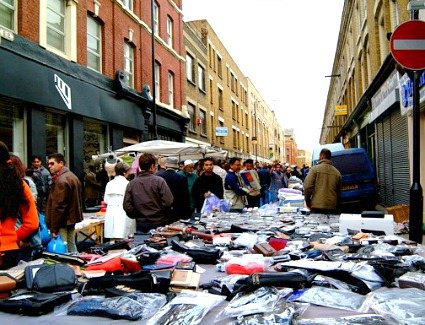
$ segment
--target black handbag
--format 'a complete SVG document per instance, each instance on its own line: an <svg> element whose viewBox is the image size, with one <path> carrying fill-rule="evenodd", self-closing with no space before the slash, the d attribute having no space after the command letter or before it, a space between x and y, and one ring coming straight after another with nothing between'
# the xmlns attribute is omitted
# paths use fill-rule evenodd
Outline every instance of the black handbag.
<svg viewBox="0 0 425 325"><path fill-rule="evenodd" d="M62 293L51 293L29 292L23 292L4 300L0 300L0 311L8 313L19 314L33 316L37 316L49 313L53 311L55 307L64 303L70 300L72 295L70 292Z"/></svg>
<svg viewBox="0 0 425 325"><path fill-rule="evenodd" d="M74 270L66 264L55 264L53 265L49 265L35 266L38 267L38 270L33 267L26 267L26 276L27 288L37 291L42 292L49 292L70 291L74 289L76 284L76 278Z"/></svg>

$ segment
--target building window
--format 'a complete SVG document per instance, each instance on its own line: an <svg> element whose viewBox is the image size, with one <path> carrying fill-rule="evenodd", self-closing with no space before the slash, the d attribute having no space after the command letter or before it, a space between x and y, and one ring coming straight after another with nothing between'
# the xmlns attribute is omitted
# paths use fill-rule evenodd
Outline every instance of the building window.
<svg viewBox="0 0 425 325"><path fill-rule="evenodd" d="M194 60L192 56L190 54L186 54L186 73L187 79L193 83L195 82L194 64Z"/></svg>
<svg viewBox="0 0 425 325"><path fill-rule="evenodd" d="M236 109L236 105L234 101L232 99L231 103L232 111L232 119L235 120L236 120L236 116L237 114Z"/></svg>
<svg viewBox="0 0 425 325"><path fill-rule="evenodd" d="M67 141L66 136L66 116L61 114L57 114L49 112L45 112L46 134L46 156L55 153L60 153L64 155L66 154L65 150Z"/></svg>
<svg viewBox="0 0 425 325"><path fill-rule="evenodd" d="M154 34L158 36L159 36L159 8L157 3L155 1L154 4Z"/></svg>
<svg viewBox="0 0 425 325"><path fill-rule="evenodd" d="M99 72L101 72L101 55L102 51L101 46L101 26L93 17L89 16L87 18L87 66L90 68Z"/></svg>
<svg viewBox="0 0 425 325"><path fill-rule="evenodd" d="M161 92L160 86L161 72L160 74L161 66L158 62L155 62L155 71L154 69L155 75L155 99L156 101L160 101L160 90Z"/></svg>
<svg viewBox="0 0 425 325"><path fill-rule="evenodd" d="M85 158L100 154L107 152L108 148L107 135L107 126L99 122L84 118L83 121L84 129L83 152Z"/></svg>
<svg viewBox="0 0 425 325"><path fill-rule="evenodd" d="M129 87L133 88L134 86L134 50L132 45L127 42L125 42L124 47L124 64L125 82Z"/></svg>
<svg viewBox="0 0 425 325"><path fill-rule="evenodd" d="M236 150L237 146L237 133L235 129L232 129L233 133L233 148L235 148Z"/></svg>
<svg viewBox="0 0 425 325"><path fill-rule="evenodd" d="M213 82L210 78L209 82L210 100L210 104L213 104L214 103L213 96Z"/></svg>
<svg viewBox="0 0 425 325"><path fill-rule="evenodd" d="M200 131L202 135L207 135L207 128L206 115L205 111L201 110L200 110L199 114L200 124Z"/></svg>
<svg viewBox="0 0 425 325"><path fill-rule="evenodd" d="M205 82L205 70L202 66L198 65L198 86L202 91L206 91Z"/></svg>
<svg viewBox="0 0 425 325"><path fill-rule="evenodd" d="M47 44L52 47L62 52L65 52L65 1L61 0L48 0L47 5Z"/></svg>
<svg viewBox="0 0 425 325"><path fill-rule="evenodd" d="M0 0L0 26L1 26L13 31L15 28L15 0Z"/></svg>
<svg viewBox="0 0 425 325"><path fill-rule="evenodd" d="M194 105L190 103L188 103L188 112L190 120L189 123L189 130L193 132L195 132L196 126L196 120L195 111L196 109Z"/></svg>
<svg viewBox="0 0 425 325"><path fill-rule="evenodd" d="M39 22L39 29L40 33L39 37L40 41L40 45L60 56L72 61L77 62L77 1L61 0L39 0L40 5Z"/></svg>
<svg viewBox="0 0 425 325"><path fill-rule="evenodd" d="M217 72L219 77L222 79L222 58L218 56L217 57L218 70Z"/></svg>
<svg viewBox="0 0 425 325"><path fill-rule="evenodd" d="M131 11L133 10L133 0L122 0L124 7Z"/></svg>
<svg viewBox="0 0 425 325"><path fill-rule="evenodd" d="M26 124L24 120L24 110L19 105L12 102L10 103L3 98L1 98L0 103L0 138L8 147L10 151L12 151L20 157L24 161L26 161L26 154L25 137Z"/></svg>
<svg viewBox="0 0 425 325"><path fill-rule="evenodd" d="M169 72L168 75L168 102L171 107L174 107L174 74L171 72Z"/></svg>
<svg viewBox="0 0 425 325"><path fill-rule="evenodd" d="M173 47L173 21L170 16L167 16L167 44L171 47Z"/></svg>
<svg viewBox="0 0 425 325"><path fill-rule="evenodd" d="M223 92L219 87L218 90L218 101L219 109L222 110L223 110Z"/></svg>

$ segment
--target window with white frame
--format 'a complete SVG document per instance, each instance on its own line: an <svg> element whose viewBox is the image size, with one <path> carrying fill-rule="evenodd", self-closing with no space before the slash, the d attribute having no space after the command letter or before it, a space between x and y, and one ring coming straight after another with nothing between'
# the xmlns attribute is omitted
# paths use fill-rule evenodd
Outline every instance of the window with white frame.
<svg viewBox="0 0 425 325"><path fill-rule="evenodd" d="M173 21L171 17L169 16L167 16L167 44L171 47L173 47Z"/></svg>
<svg viewBox="0 0 425 325"><path fill-rule="evenodd" d="M202 109L199 111L200 127L200 131L202 135L207 135L207 127L206 122L207 124L206 117L206 113Z"/></svg>
<svg viewBox="0 0 425 325"><path fill-rule="evenodd" d="M159 8L157 3L155 1L154 4L154 34L158 36L159 36Z"/></svg>
<svg viewBox="0 0 425 325"><path fill-rule="evenodd" d="M71 61L77 62L77 5L78 0L39 0L39 6L40 10L39 15L39 39L40 45L50 51Z"/></svg>
<svg viewBox="0 0 425 325"><path fill-rule="evenodd" d="M129 87L133 88L134 86L134 51L133 47L130 43L126 42L125 41L124 48L124 64L125 82Z"/></svg>
<svg viewBox="0 0 425 325"><path fill-rule="evenodd" d="M189 130L191 131L195 131L196 125L195 127L196 119L195 113L196 109L195 105L188 103L187 107L190 120L189 123Z"/></svg>
<svg viewBox="0 0 425 325"><path fill-rule="evenodd" d="M168 104L172 107L174 107L174 75L173 73L169 71L168 74Z"/></svg>
<svg viewBox="0 0 425 325"><path fill-rule="evenodd" d="M65 26L66 24L65 19L66 1L62 0L47 0L47 36L46 40L48 45L62 52L65 52L65 39L66 33Z"/></svg>
<svg viewBox="0 0 425 325"><path fill-rule="evenodd" d="M0 26L1 26L10 30L14 30L15 28L15 0L0 0Z"/></svg>
<svg viewBox="0 0 425 325"><path fill-rule="evenodd" d="M155 62L154 76L155 78L155 99L156 101L160 101L160 71L161 65L157 62Z"/></svg>
<svg viewBox="0 0 425 325"><path fill-rule="evenodd" d="M202 91L206 91L205 78L205 69L200 65L198 65L198 86Z"/></svg>
<svg viewBox="0 0 425 325"><path fill-rule="evenodd" d="M191 55L187 53L186 56L186 76L188 80L194 83L195 83L194 68L194 59Z"/></svg>
<svg viewBox="0 0 425 325"><path fill-rule="evenodd" d="M125 7L131 11L133 10L133 0L122 0L124 7Z"/></svg>
<svg viewBox="0 0 425 325"><path fill-rule="evenodd" d="M101 27L100 23L90 16L87 16L87 66L90 68L99 72L101 72L101 56L102 52L101 43Z"/></svg>

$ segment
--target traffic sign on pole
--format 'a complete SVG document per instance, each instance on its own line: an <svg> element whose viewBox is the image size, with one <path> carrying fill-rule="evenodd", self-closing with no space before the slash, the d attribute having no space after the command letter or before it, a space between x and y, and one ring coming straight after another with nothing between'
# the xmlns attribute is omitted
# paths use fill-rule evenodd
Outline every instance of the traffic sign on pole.
<svg viewBox="0 0 425 325"><path fill-rule="evenodd" d="M395 60L402 66L407 69L414 70L421 70L425 69L425 22L420 20L411 20L403 23L396 28L392 34L390 40L391 52Z"/></svg>

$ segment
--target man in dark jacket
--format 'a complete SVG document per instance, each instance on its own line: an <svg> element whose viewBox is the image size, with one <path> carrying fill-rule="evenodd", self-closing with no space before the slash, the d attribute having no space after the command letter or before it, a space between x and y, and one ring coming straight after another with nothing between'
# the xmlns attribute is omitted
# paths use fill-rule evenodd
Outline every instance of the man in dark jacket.
<svg viewBox="0 0 425 325"><path fill-rule="evenodd" d="M48 156L48 166L53 180L46 206L46 224L50 230L53 237L61 236L62 240L67 242L67 246L68 252L77 252L75 241L75 224L83 220L82 186L77 176L70 171L65 165L65 160L63 155L59 153L55 153Z"/></svg>
<svg viewBox="0 0 425 325"><path fill-rule="evenodd" d="M213 168L214 164L212 158L205 158L203 161L203 174L197 178L194 182L192 189L192 196L195 202L195 205L197 212L201 212L202 207L204 203L205 198L207 198L211 193L218 197L218 198L223 199L223 195L224 191L223 186L223 182L221 177L213 172Z"/></svg>
<svg viewBox="0 0 425 325"><path fill-rule="evenodd" d="M268 190L270 186L271 182L270 169L265 162L260 170L258 170L258 175L260 180L261 190L261 197L262 203L263 205L269 203L268 196Z"/></svg>
<svg viewBox="0 0 425 325"><path fill-rule="evenodd" d="M177 173L178 167L178 159L174 157L167 157L165 165L166 170L156 174L163 178L166 182L171 191L174 198L172 205L168 212L168 218L173 221L176 221L182 218L186 219L187 218L191 217L190 199L189 194L187 178Z"/></svg>
<svg viewBox="0 0 425 325"><path fill-rule="evenodd" d="M52 179L50 174L48 170L42 165L42 161L40 156L35 155L31 157L31 161L32 179L33 179L37 189L37 209L42 212L44 212L46 202L51 184L52 184Z"/></svg>
<svg viewBox="0 0 425 325"><path fill-rule="evenodd" d="M137 227L137 232L141 233L145 233L150 230L159 226L163 226L171 222L166 215L166 211L171 205L173 201L173 196L168 186L163 178L154 175L156 168L156 160L153 154L145 153L139 157L139 166L141 170L137 177L130 181L127 187L124 198L123 207L129 218L136 219Z"/></svg>

